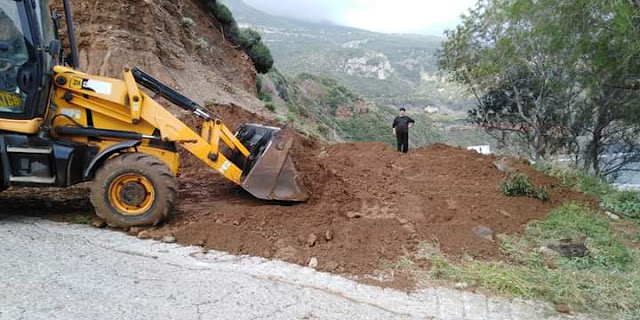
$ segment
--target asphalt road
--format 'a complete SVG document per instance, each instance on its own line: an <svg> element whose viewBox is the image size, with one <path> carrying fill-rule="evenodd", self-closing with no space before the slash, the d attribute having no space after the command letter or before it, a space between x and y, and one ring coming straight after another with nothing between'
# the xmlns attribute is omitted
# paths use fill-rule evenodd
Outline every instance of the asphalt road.
<svg viewBox="0 0 640 320"><path fill-rule="evenodd" d="M0 216L0 319L234 319L400 319L405 318L428 319L586 319L583 315L559 315L547 304L518 300L496 298L443 288L426 288L411 294L360 284L345 278L282 262L257 258L233 256L219 252L202 253L201 249L134 238L121 233L78 225L71 225L34 218Z"/></svg>

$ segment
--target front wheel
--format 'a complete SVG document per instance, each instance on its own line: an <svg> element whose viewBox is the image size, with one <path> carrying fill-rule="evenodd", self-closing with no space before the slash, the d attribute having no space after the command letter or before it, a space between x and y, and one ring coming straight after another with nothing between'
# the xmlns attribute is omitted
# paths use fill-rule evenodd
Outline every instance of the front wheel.
<svg viewBox="0 0 640 320"><path fill-rule="evenodd" d="M146 225L156 225L165 219L170 212L177 196L178 185L175 176L165 164L154 156L141 153L127 153L110 159L98 170L91 186L91 201L99 217L105 220L108 225L115 227L128 227Z"/></svg>

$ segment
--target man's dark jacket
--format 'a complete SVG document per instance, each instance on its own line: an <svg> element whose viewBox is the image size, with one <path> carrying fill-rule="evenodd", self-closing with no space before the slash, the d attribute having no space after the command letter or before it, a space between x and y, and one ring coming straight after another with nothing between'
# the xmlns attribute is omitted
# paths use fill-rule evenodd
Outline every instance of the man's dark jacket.
<svg viewBox="0 0 640 320"><path fill-rule="evenodd" d="M408 132L409 130L409 124L411 123L415 123L415 121L414 120L407 116L398 116L394 119L393 124L393 128L395 128L397 133L401 133Z"/></svg>

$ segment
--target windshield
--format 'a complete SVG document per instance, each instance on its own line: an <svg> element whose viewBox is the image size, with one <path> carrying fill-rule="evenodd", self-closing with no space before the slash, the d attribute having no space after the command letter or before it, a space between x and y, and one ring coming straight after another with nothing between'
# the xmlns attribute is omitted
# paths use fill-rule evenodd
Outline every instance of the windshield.
<svg viewBox="0 0 640 320"><path fill-rule="evenodd" d="M20 68L29 62L29 52L33 50L33 46L24 13L20 8L17 2L13 1L2 1L0 4L0 113L22 113L24 109L24 102L27 96L18 85L18 76Z"/></svg>

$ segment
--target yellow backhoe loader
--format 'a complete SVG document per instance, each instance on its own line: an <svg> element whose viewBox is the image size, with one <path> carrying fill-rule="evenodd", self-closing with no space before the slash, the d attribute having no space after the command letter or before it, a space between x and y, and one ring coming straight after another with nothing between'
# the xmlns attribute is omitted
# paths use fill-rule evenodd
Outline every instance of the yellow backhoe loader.
<svg viewBox="0 0 640 320"><path fill-rule="evenodd" d="M176 199L178 187L176 177L179 167L178 146L183 147L207 165L260 199L287 201L305 201L308 197L306 189L298 182L297 173L289 153L294 138L288 131L257 124L245 124L233 134L218 117L211 115L199 105L136 68L125 68L121 79L112 79L78 72L78 55L69 0L63 0L65 21L70 51L65 60L58 33L62 16L49 10L47 0L0 0L0 191L9 187L66 187L91 180L91 200L97 214L113 226L123 227L157 224L168 215ZM151 92L182 108L190 111L202 119L202 132L198 134L164 108L145 92Z"/></svg>

